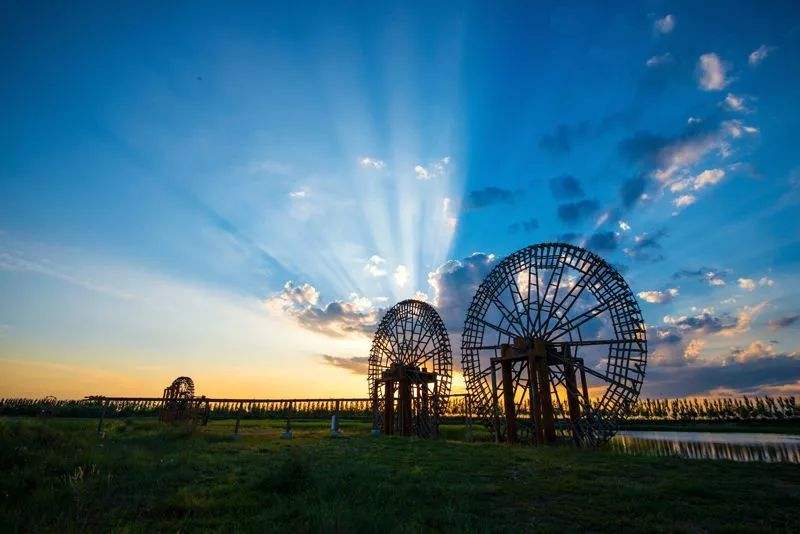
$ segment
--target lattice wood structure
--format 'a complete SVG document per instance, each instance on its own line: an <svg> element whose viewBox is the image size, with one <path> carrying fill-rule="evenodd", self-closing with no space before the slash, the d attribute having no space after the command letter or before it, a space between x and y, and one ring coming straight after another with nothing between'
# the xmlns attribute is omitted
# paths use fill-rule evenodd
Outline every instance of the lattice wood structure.
<svg viewBox="0 0 800 534"><path fill-rule="evenodd" d="M194 401L194 393L195 389L193 380L190 377L182 376L175 379L169 387L165 388L163 395L164 400L160 418L164 422L180 422L193 421L196 413L196 404Z"/></svg>
<svg viewBox="0 0 800 534"><path fill-rule="evenodd" d="M598 446L612 437L619 420L629 412L638 397L645 374L647 351L645 324L634 295L621 275L602 258L582 248L562 243L543 243L517 251L498 263L480 285L467 312L462 338L462 365L469 393L477 413L486 419L498 440L544 444L566 438L580 445Z"/></svg>
<svg viewBox="0 0 800 534"><path fill-rule="evenodd" d="M422 437L432 437L437 435L440 416L444 413L451 383L452 357L449 340L444 324L435 309L427 303L416 300L404 300L386 312L374 336L370 354L368 381L370 395L372 399L373 426L387 434L416 435Z"/></svg>

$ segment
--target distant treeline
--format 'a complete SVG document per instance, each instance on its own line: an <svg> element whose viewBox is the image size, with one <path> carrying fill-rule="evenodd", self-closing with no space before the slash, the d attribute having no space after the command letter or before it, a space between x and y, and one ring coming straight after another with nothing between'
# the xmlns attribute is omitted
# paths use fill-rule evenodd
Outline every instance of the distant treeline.
<svg viewBox="0 0 800 534"><path fill-rule="evenodd" d="M800 410L794 396L780 397L745 397L734 398L643 399L635 404L630 414L630 419L648 421L734 421L800 419ZM317 400L257 402L245 401L207 401L202 397L192 400L198 413L207 411L212 419L239 417L246 419L311 419L328 418L336 412L340 418L367 420L371 418L371 404L369 400ZM0 416L22 416L99 417L104 409L102 400L94 399L72 400L10 398L0 400ZM105 417L157 416L162 406L161 400L116 400L108 402L105 408ZM462 418L466 415L475 416L473 410L467 410L466 397L453 397L448 404L445 417ZM556 405L556 415L565 414L567 406ZM523 406L519 413L528 413Z"/></svg>

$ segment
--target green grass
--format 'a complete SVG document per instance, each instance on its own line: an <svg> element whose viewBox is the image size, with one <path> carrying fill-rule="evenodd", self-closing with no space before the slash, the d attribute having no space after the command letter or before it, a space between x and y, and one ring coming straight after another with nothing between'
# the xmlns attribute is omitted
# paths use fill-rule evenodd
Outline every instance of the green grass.
<svg viewBox="0 0 800 534"><path fill-rule="evenodd" d="M151 531L156 530L410 532L422 531L637 530L674 531L723 530L796 530L800 491L800 466L683 460L675 458L639 457L561 447L512 447L485 442L427 441L396 437L372 438L365 423L345 423L343 438L331 439L322 423L295 423L295 440L280 439L280 421L243 421L239 440L231 437L233 421L214 421L206 428L163 427L153 420L109 420L104 439L94 434L96 420L0 419L0 531ZM445 427L444 435L461 433Z"/></svg>

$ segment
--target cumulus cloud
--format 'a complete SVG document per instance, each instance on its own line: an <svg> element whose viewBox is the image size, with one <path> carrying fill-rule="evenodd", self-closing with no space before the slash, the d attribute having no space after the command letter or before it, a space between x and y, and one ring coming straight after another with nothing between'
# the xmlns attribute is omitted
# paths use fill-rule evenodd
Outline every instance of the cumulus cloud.
<svg viewBox="0 0 800 534"><path fill-rule="evenodd" d="M562 204L558 206L558 217L563 221L567 223L573 223L581 221L596 213L599 209L599 205L596 200L585 199L575 202Z"/></svg>
<svg viewBox="0 0 800 534"><path fill-rule="evenodd" d="M726 78L726 73L727 67L717 54L713 53L707 53L700 56L698 62L698 82L700 87L706 91L715 91L723 89L729 82Z"/></svg>
<svg viewBox="0 0 800 534"><path fill-rule="evenodd" d="M491 186L482 189L470 191L465 199L464 206L467 209L480 209L499 204L514 204L514 193L506 189Z"/></svg>
<svg viewBox="0 0 800 534"><path fill-rule="evenodd" d="M401 288L405 286L408 282L410 277L410 272L407 266L401 264L397 266L393 274L394 281L397 286Z"/></svg>
<svg viewBox="0 0 800 534"><path fill-rule="evenodd" d="M630 224L623 220L618 221L618 223L619 228L624 232L627 232L631 230L631 228Z"/></svg>
<svg viewBox="0 0 800 534"><path fill-rule="evenodd" d="M753 126L744 124L743 122L737 119L725 121L721 124L723 130L734 139L740 138L746 134L754 135L759 133L759 130Z"/></svg>
<svg viewBox="0 0 800 534"><path fill-rule="evenodd" d="M322 362L328 365L346 370L358 375L366 375L369 364L369 357L364 356L344 357L334 356L326 354L320 354L319 357Z"/></svg>
<svg viewBox="0 0 800 534"><path fill-rule="evenodd" d="M447 173L451 160L450 156L446 156L426 166L419 164L415 165L414 169L417 179L424 180L428 180L443 176Z"/></svg>
<svg viewBox="0 0 800 534"><path fill-rule="evenodd" d="M268 311L272 313L281 313L290 317L303 327L333 337L343 337L354 333L370 335L379 317L380 310L374 307L369 299L352 294L349 301L333 301L323 306L319 306L320 294L311 284L305 283L297 286L291 281L287 281L281 291L269 297L265 303Z"/></svg>
<svg viewBox="0 0 800 534"><path fill-rule="evenodd" d="M758 282L760 286L772 287L773 286L775 282L771 279L767 277L761 277Z"/></svg>
<svg viewBox="0 0 800 534"><path fill-rule="evenodd" d="M444 263L428 274L428 282L433 290L433 302L451 332L458 330L463 323L465 314L478 287L485 277L489 273L496 263L496 257L492 254L477 252L460 260L451 260Z"/></svg>
<svg viewBox="0 0 800 534"><path fill-rule="evenodd" d="M369 258L363 269L371 276L374 277L381 277L386 275L387 273L384 266L386 260L378 255L374 255Z"/></svg>
<svg viewBox="0 0 800 534"><path fill-rule="evenodd" d="M660 304L669 302L679 295L679 291L677 288L670 288L663 291L658 290L644 291L640 292L637 294L640 298L649 303Z"/></svg>
<svg viewBox="0 0 800 534"><path fill-rule="evenodd" d="M668 52L660 55L651 56L646 62L646 66L651 68L673 62L673 56Z"/></svg>
<svg viewBox="0 0 800 534"><path fill-rule="evenodd" d="M748 58L748 62L751 66L755 66L761 63L770 53L776 49L775 47L764 45L762 44L761 46L749 54Z"/></svg>
<svg viewBox="0 0 800 534"><path fill-rule="evenodd" d="M755 340L746 347L733 349L731 352L732 359L740 363L765 358L770 358L775 356L776 351L773 344L759 340Z"/></svg>
<svg viewBox="0 0 800 534"><path fill-rule="evenodd" d="M573 198L579 198L584 196L584 191L579 180L573 176L567 174L552 178L549 183L551 191L554 197L558 199Z"/></svg>
<svg viewBox="0 0 800 534"><path fill-rule="evenodd" d="M657 33L662 34L667 34L673 31L675 27L676 23L676 18L673 14L668 14L663 17L658 19L654 23L654 29Z"/></svg>
<svg viewBox="0 0 800 534"><path fill-rule="evenodd" d="M386 168L386 163L382 160L375 158L367 157L363 157L359 159L359 164L361 167L374 169L379 170Z"/></svg>
<svg viewBox="0 0 800 534"><path fill-rule="evenodd" d="M309 195L309 190L304 187L294 191L289 192L289 197L293 199L303 199L308 197Z"/></svg>

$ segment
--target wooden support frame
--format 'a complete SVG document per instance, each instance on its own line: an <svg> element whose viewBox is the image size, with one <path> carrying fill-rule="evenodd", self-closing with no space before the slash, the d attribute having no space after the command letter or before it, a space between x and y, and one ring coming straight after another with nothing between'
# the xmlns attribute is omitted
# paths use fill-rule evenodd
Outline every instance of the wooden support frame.
<svg viewBox="0 0 800 534"><path fill-rule="evenodd" d="M500 363L502 380L504 409L506 422L506 439L508 443L518 443L517 420L512 368L513 348L506 344L501 346L501 359Z"/></svg>

